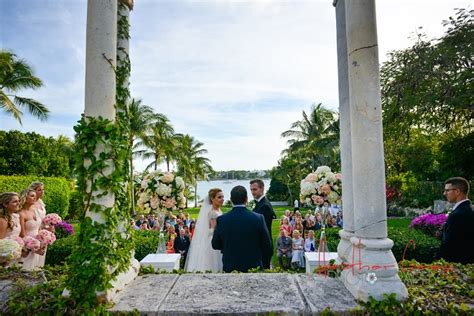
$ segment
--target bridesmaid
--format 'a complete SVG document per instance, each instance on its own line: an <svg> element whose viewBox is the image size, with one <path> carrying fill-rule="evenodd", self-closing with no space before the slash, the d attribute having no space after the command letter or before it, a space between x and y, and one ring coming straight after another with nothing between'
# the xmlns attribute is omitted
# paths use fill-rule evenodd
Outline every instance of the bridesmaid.
<svg viewBox="0 0 474 316"><path fill-rule="evenodd" d="M36 200L36 192L31 189L25 189L20 195L20 225L21 229L20 236L22 237L29 236L36 237L41 226L42 221L37 210L35 206ZM39 255L31 250L27 257L23 258L22 263L23 261L22 269L29 271L33 270L38 267Z"/></svg>
<svg viewBox="0 0 474 316"><path fill-rule="evenodd" d="M9 238L19 237L21 228L20 229L20 224L18 211L19 203L19 197L17 193L13 192L6 192L1 194L0 195L0 239Z"/></svg>
<svg viewBox="0 0 474 316"><path fill-rule="evenodd" d="M19 197L17 193L13 192L5 192L0 195L0 239L8 238L12 238L19 237L21 229L18 211L19 203ZM4 266L8 266L15 265L18 260L14 260L4 265Z"/></svg>
<svg viewBox="0 0 474 316"><path fill-rule="evenodd" d="M44 195L45 190L44 189L44 184L41 182L37 181L32 183L31 183L28 189L31 189L35 191L36 195L36 201L34 205L38 211L41 221L42 223L42 221L46 215L46 210L45 205L42 199ZM46 248L43 255L38 254L38 266L43 267L45 262L46 252ZM54 227L51 227L47 229L51 231L54 233Z"/></svg>

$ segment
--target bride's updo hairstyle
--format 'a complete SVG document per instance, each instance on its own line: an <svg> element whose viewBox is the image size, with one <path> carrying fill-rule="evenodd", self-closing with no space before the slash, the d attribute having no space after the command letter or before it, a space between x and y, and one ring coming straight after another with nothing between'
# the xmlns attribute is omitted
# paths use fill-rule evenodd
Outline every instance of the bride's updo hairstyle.
<svg viewBox="0 0 474 316"><path fill-rule="evenodd" d="M213 198L214 200L215 198L219 192L222 192L222 190L218 188L214 188L210 190L209 189L208 196L209 198L212 203Z"/></svg>

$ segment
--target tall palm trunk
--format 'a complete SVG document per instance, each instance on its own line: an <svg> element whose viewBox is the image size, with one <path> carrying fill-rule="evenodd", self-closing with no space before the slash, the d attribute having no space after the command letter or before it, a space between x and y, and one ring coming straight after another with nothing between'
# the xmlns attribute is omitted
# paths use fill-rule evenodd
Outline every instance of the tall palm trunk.
<svg viewBox="0 0 474 316"><path fill-rule="evenodd" d="M133 163L133 154L131 154L130 157L130 185L131 203L131 215L134 216L135 216L135 199L134 182Z"/></svg>

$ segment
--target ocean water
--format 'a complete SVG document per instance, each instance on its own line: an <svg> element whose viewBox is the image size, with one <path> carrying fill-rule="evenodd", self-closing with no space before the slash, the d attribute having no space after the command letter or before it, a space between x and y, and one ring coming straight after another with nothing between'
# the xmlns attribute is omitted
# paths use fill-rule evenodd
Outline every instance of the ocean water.
<svg viewBox="0 0 474 316"><path fill-rule="evenodd" d="M224 194L225 201L230 200L230 192L232 188L239 185L244 186L247 190L248 195L250 201L252 198L250 191L250 180L213 180L211 181L198 181L197 189L198 201L202 201L207 194L210 189L214 188L218 188L222 190ZM262 179L265 185L265 193L269 189L270 179ZM189 205L193 205L195 201L189 201Z"/></svg>

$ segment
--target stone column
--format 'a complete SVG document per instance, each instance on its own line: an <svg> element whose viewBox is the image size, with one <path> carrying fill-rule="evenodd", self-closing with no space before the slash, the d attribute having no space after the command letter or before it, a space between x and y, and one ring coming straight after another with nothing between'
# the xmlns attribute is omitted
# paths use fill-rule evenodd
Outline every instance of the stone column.
<svg viewBox="0 0 474 316"><path fill-rule="evenodd" d="M341 161L342 185L343 224L343 228L339 233L341 240L337 249L339 257L342 262L350 262L352 253L350 238L354 236L354 222L352 168L351 132L350 115L349 89L348 82L347 49L346 33L345 10L345 0L335 0L333 3L336 9L337 43L338 57L338 76L339 98L340 139Z"/></svg>
<svg viewBox="0 0 474 316"><path fill-rule="evenodd" d="M384 293L395 293L399 299L406 298L408 294L406 288L398 276L398 265L391 251L393 243L387 236L386 200L385 193L385 173L382 128L382 118L376 21L375 0L345 1L345 14L347 45L347 55L349 91L352 162L352 171L354 219L354 232L355 236L351 238L353 253L354 269L345 271L343 279L346 286L356 298L366 300L371 296L377 299L382 299Z"/></svg>
<svg viewBox="0 0 474 316"><path fill-rule="evenodd" d="M116 102L116 76L115 72L117 51L117 0L89 0L87 15L86 62L85 104L84 117L101 117L113 122L116 120L115 106ZM123 288L138 275L139 265L137 261L133 259L127 271L118 275L116 279L112 281L112 288L107 289L105 293L96 293L100 300L112 301L119 290ZM93 202L104 208L113 208L115 204L115 197L112 191L102 196L103 190L93 191ZM99 223L106 223L102 212L91 212L86 209L86 216ZM110 144L99 143L94 151L97 158L103 152L107 152L111 150ZM104 171L104 175L110 175L114 169L113 161L107 161L108 166ZM119 223L120 227L125 227L129 223ZM114 271L115 267L109 267L110 274ZM84 161L86 167L91 161ZM121 233L119 230L111 233Z"/></svg>
<svg viewBox="0 0 474 316"><path fill-rule="evenodd" d="M116 79L114 69L116 64L117 18L117 0L101 0L99 1L89 0L87 12L86 53L85 94L85 108L84 113L85 117L102 117L111 121L115 121L115 115ZM95 203L102 205L107 208L114 206L115 201L114 194L110 192L104 196L98 197L96 196L104 192L99 191L93 193ZM106 221L100 213L86 211L86 216L90 217L95 221L103 223ZM98 144L96 150L97 158L102 151L111 151L102 144ZM113 164L109 163L107 174L111 174L113 170ZM85 161L86 166L91 161Z"/></svg>

